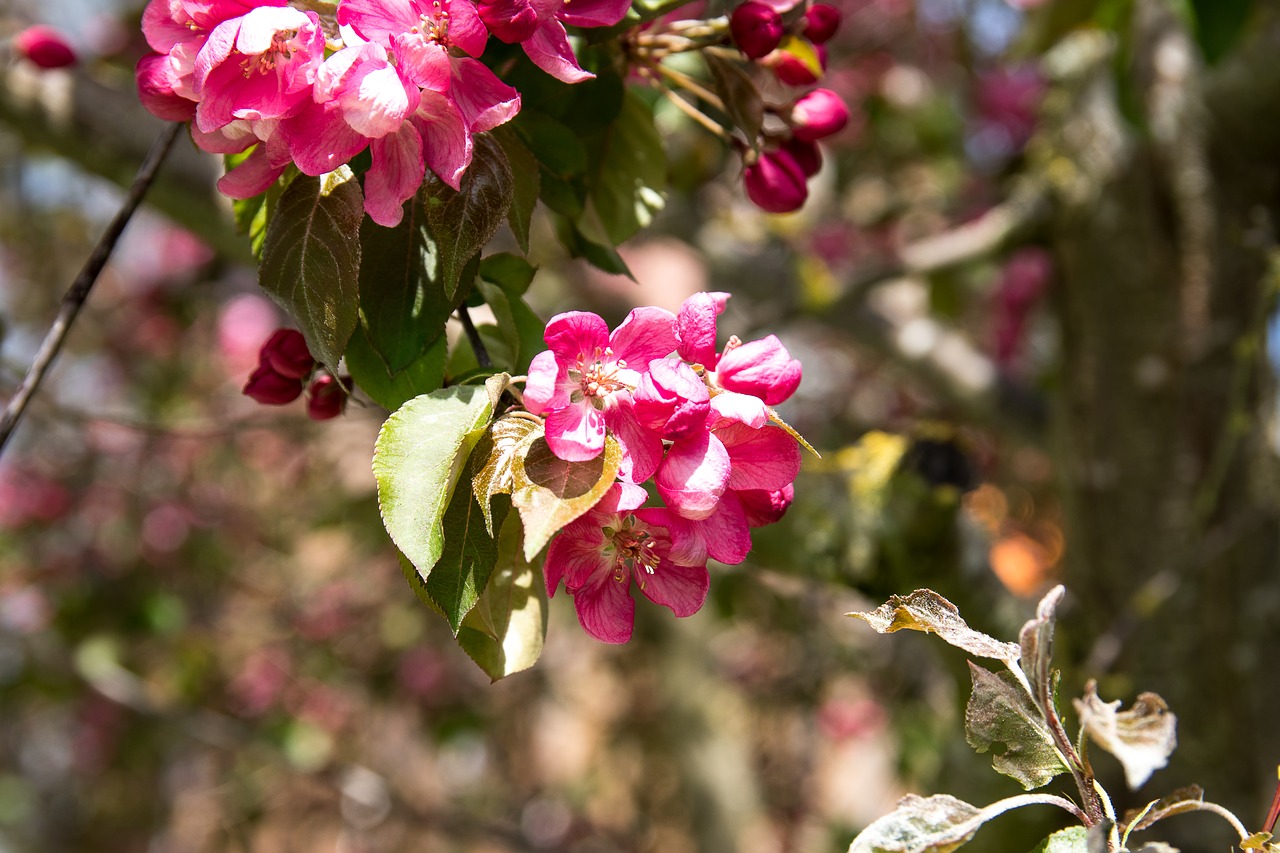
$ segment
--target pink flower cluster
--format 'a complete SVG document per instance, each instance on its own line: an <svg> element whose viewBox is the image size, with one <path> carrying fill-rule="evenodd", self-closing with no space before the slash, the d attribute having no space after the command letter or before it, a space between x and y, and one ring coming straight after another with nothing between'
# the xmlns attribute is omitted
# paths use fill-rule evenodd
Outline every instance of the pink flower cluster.
<svg viewBox="0 0 1280 853"><path fill-rule="evenodd" d="M629 8L629 0L569 0L423 0L340 0L334 22L324 22L316 12L292 7L284 0L150 0L143 17L143 31L154 52L138 62L136 77L141 100L153 114L170 121L194 121L193 136L198 146L213 153L236 154L258 147L218 183L222 193L246 199L266 190L292 162L305 174L318 175L336 169L367 148L373 161L364 184L366 212L377 222L391 227L400 221L402 204L422 185L427 167L455 189L472 158L472 135L504 124L520 110L520 95L479 60L491 31L503 42L520 43L533 62L562 81L576 82L593 76L581 69L568 41L564 24L589 27L616 24Z"/></svg>
<svg viewBox="0 0 1280 853"><path fill-rule="evenodd" d="M551 320L544 335L549 349L533 358L523 398L528 411L546 417L545 439L554 454L567 461L584 461L600 455L610 434L622 448L619 481L591 511L566 527L551 544L544 569L548 593L553 594L562 581L573 598L580 623L589 634L605 642L620 643L630 639L634 619L633 582L651 600L684 617L699 610L709 589L708 558L732 565L744 561L751 547L750 529L777 521L789 506L801 461L799 446L786 431L771 423L771 407L788 399L801 381L801 366L774 335L744 344L734 337L717 353L715 325L729 294L704 292L688 299L676 315L658 308L637 308L612 333L598 315L584 312L562 313ZM639 485L651 478L665 506L644 508L648 493Z"/></svg>

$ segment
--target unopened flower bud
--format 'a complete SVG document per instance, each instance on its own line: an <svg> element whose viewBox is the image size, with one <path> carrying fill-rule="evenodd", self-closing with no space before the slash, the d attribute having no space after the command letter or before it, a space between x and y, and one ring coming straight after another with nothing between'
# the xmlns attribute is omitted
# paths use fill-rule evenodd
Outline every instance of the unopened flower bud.
<svg viewBox="0 0 1280 853"><path fill-rule="evenodd" d="M837 133L847 125L850 117L850 111L842 99L833 91L826 89L816 89L799 98L791 107L790 120L793 134L799 139L812 142Z"/></svg>
<svg viewBox="0 0 1280 853"><path fill-rule="evenodd" d="M840 11L834 6L822 3L816 3L808 9L805 15L805 25L804 36L816 45L827 41L833 36L839 27L842 17Z"/></svg>
<svg viewBox="0 0 1280 853"><path fill-rule="evenodd" d="M57 30L49 26L37 25L23 30L13 40L14 47L18 53L42 69L55 69L74 65L77 61L76 55L63 35Z"/></svg>
<svg viewBox="0 0 1280 853"><path fill-rule="evenodd" d="M767 63L778 79L785 84L795 86L805 86L816 82L827 67L828 54L825 44L814 44L812 46L818 62L818 69L813 68L811 64L792 53L787 51L777 51Z"/></svg>
<svg viewBox="0 0 1280 853"><path fill-rule="evenodd" d="M779 521L785 514L794 499L794 486L789 484L782 489L773 491L761 489L739 490L735 492L741 503L749 526L753 528L765 526Z"/></svg>
<svg viewBox="0 0 1280 853"><path fill-rule="evenodd" d="M735 8L730 19L730 29L734 42L748 58L757 59L768 54L778 47L785 30L781 16L778 11L765 3L749 0Z"/></svg>
<svg viewBox="0 0 1280 853"><path fill-rule="evenodd" d="M299 331L291 329L277 329L263 346L260 353L260 363L268 366L277 373L283 376L301 380L309 376L314 370L316 363L308 349L305 339Z"/></svg>
<svg viewBox="0 0 1280 853"><path fill-rule="evenodd" d="M677 440L705 427L710 408L708 391L705 383L687 364L677 359L669 358L652 361L633 395L635 413L640 422L661 434L664 439Z"/></svg>
<svg viewBox="0 0 1280 853"><path fill-rule="evenodd" d="M744 169L743 180L748 198L761 209L773 213L783 213L797 210L804 204L808 193L804 171L792 155L784 150L763 152L758 160Z"/></svg>
<svg viewBox="0 0 1280 853"><path fill-rule="evenodd" d="M351 386L351 378L342 377L341 383L330 374L324 373L315 378L308 389L307 414L313 420L321 421L336 418L344 411Z"/></svg>
<svg viewBox="0 0 1280 853"><path fill-rule="evenodd" d="M523 42L530 38L538 28L539 23L537 10L529 0L480 0L478 7L479 16L489 32L501 41L510 44Z"/></svg>
<svg viewBox="0 0 1280 853"><path fill-rule="evenodd" d="M800 362L790 356L789 352L776 336L770 335L765 338L746 343L724 354L717 366L716 375L718 384L723 389L757 397L770 407L786 401L794 393L802 378L802 367Z"/></svg>
<svg viewBox="0 0 1280 853"><path fill-rule="evenodd" d="M820 171L822 164L822 155L818 145L814 142L792 137L782 145L782 149L792 156L807 178L812 177Z"/></svg>
<svg viewBox="0 0 1280 853"><path fill-rule="evenodd" d="M267 365L261 364L250 376L242 392L261 404L270 405L285 405L298 398L302 394L303 384L300 379L283 376Z"/></svg>

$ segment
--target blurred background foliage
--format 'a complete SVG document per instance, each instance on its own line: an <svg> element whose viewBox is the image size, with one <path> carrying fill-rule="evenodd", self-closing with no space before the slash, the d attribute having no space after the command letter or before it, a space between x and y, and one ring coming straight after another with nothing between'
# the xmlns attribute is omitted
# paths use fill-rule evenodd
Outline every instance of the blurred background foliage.
<svg viewBox="0 0 1280 853"><path fill-rule="evenodd" d="M854 108L800 214L767 218L743 199L734 158L675 110L658 109L673 185L656 225L621 248L635 283L566 259L546 221L535 220L531 300L546 318L563 309L597 310L614 323L633 305L675 306L698 289L733 292L722 326L746 338L776 332L805 366L804 384L782 412L824 455L807 461L788 517L760 533L747 565L713 572L712 597L699 615L679 622L644 607L631 645L607 648L582 635L565 600L554 598L546 652L536 668L491 686L406 586L378 517L369 457L384 412L369 403L325 424L246 400L239 392L279 314L257 288L245 244L211 185L217 169L184 143L99 284L65 354L0 468L0 850L837 851L906 791L945 791L979 804L1016 789L963 744L964 660L922 636L876 637L841 614L923 586L955 600L975 627L1009 638L1052 582L1070 587L1058 634L1066 697L1095 675L1110 699L1160 691L1180 716L1181 751L1153 783L1163 791L1195 781L1253 825L1261 818L1280 755L1272 658L1278 626L1273 358L1266 345L1276 286L1278 18L1270 3L1220 0L846 0L826 82ZM77 70L45 74L0 55L0 388L15 387L64 289L115 206L155 127L131 94L141 3L12 0L0 10L0 41L33 21L63 27L82 56ZM1026 851L1055 826L1053 817L1017 814L982 830L982 850ZM1222 850L1230 836L1191 817L1174 842Z"/></svg>

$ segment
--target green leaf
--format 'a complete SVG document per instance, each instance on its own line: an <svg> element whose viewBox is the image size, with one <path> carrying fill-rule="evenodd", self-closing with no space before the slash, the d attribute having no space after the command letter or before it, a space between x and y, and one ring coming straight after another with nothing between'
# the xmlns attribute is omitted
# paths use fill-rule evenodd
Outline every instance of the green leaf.
<svg viewBox="0 0 1280 853"><path fill-rule="evenodd" d="M622 460L621 447L612 436L607 436L604 451L594 459L581 462L567 462L554 456L540 432L522 442L512 463L513 503L519 511L525 530L524 555L526 560L533 560L555 533L585 513L601 499L613 483Z"/></svg>
<svg viewBox="0 0 1280 853"><path fill-rule="evenodd" d="M634 277L625 262L615 249L593 242L584 236L572 220L559 215L556 219L557 233L562 243L572 257L581 258L602 271L612 274L626 276L634 281Z"/></svg>
<svg viewBox="0 0 1280 853"><path fill-rule="evenodd" d="M502 146L488 135L475 136L472 162L461 179L460 190L456 192L429 171L425 191L426 224L436 248L438 282L448 300L453 300L462 281L465 268L491 238L506 217L513 199L513 177Z"/></svg>
<svg viewBox="0 0 1280 853"><path fill-rule="evenodd" d="M392 377L419 359L444 332L446 322L461 300L462 292L455 292L454 298L447 297L437 273L432 238L426 223L426 197L420 192L405 204L402 221L395 228L386 228L366 218L360 229L363 262L360 271L360 303L361 319L369 345L378 353Z"/></svg>
<svg viewBox="0 0 1280 853"><path fill-rule="evenodd" d="M757 86L752 78L739 63L729 61L704 51L703 56L713 77L716 90L724 102L727 115L744 133L753 148L757 148L764 121L764 102Z"/></svg>
<svg viewBox="0 0 1280 853"><path fill-rule="evenodd" d="M1054 833L1046 838L1029 853L1088 853L1088 830L1082 826L1072 826Z"/></svg>
<svg viewBox="0 0 1280 853"><path fill-rule="evenodd" d="M1195 19L1197 40L1208 63L1215 63L1227 55L1238 40L1252 14L1254 6L1253 0L1189 0Z"/></svg>
<svg viewBox="0 0 1280 853"><path fill-rule="evenodd" d="M544 337L545 324L521 298L512 295L502 287L482 281L478 285L479 291L493 312L500 332L506 342L509 353L509 366L512 372L522 374L527 372L533 356L546 348Z"/></svg>
<svg viewBox="0 0 1280 853"><path fill-rule="evenodd" d="M320 177L298 176L284 192L267 228L259 274L260 285L288 313L306 337L309 349L322 362L335 370L358 321L359 271L361 262L360 225L364 217L362 191L349 168L344 167Z"/></svg>
<svg viewBox="0 0 1280 853"><path fill-rule="evenodd" d="M967 843L984 823L1010 810L1029 805L1043 804L1064 807L1071 805L1058 797L1046 795L1021 795L1001 800L982 809L948 795L936 795L925 798L915 795L908 795L899 801L894 811L874 821L856 837L849 848L849 853L950 853Z"/></svg>
<svg viewBox="0 0 1280 853"><path fill-rule="evenodd" d="M1135 790L1147 781L1154 771L1165 766L1176 745L1176 718L1160 695L1150 692L1140 694L1129 710L1120 712L1120 701L1104 702L1098 696L1096 682L1091 680L1086 686L1085 697L1072 701L1085 731L1097 745L1117 758L1122 764L1129 787Z"/></svg>
<svg viewBox="0 0 1280 853"><path fill-rule="evenodd" d="M485 528L491 514L500 528L510 508L510 501L502 495L483 513L470 488L455 488L443 518L444 546L439 559L426 578L426 592L438 606L456 637L464 617L475 605L488 582L498 556L497 544ZM468 467L468 477L473 473L476 466L473 461Z"/></svg>
<svg viewBox="0 0 1280 853"><path fill-rule="evenodd" d="M442 554L444 545L442 522L454 488L472 450L493 413L493 401L487 388L476 386L454 386L409 400L387 419L378 435L372 467L377 481L379 503L384 525L395 544L410 561L425 581Z"/></svg>
<svg viewBox="0 0 1280 853"><path fill-rule="evenodd" d="M543 647L547 627L548 607L541 567L522 558L522 526L514 514L503 524L498 540L498 559L490 581L479 601L464 620L457 638L462 648L494 681L531 667L539 657Z"/></svg>
<svg viewBox="0 0 1280 853"><path fill-rule="evenodd" d="M517 452L529 445L534 437L542 435L543 427L536 419L519 415L510 415L495 420L476 446L474 456L479 463L472 475L472 488L477 501L484 511L487 529L492 536L494 526L488 509L493 496L501 494L510 495L513 488L514 462Z"/></svg>
<svg viewBox="0 0 1280 853"><path fill-rule="evenodd" d="M502 287L513 295L520 296L526 292L538 268L521 257L508 253L496 253L485 258L480 263L479 272L480 278Z"/></svg>
<svg viewBox="0 0 1280 853"><path fill-rule="evenodd" d="M439 389L443 386L448 348L447 336L441 335L413 362L392 377L383 359L371 346L362 327L358 325L349 342L345 356L346 367L357 385L377 403L393 412L410 399Z"/></svg>
<svg viewBox="0 0 1280 853"><path fill-rule="evenodd" d="M492 132L501 145L509 162L513 178L511 206L507 214L507 221L522 252L527 254L529 250L529 233L533 212L540 193L540 171L537 158L509 127L503 126Z"/></svg>
<svg viewBox="0 0 1280 853"><path fill-rule="evenodd" d="M514 128L523 142L535 157L543 169L555 176L562 178L585 174L588 168L588 153L579 134L557 119L535 110L522 110L519 116L513 123Z"/></svg>
<svg viewBox="0 0 1280 853"><path fill-rule="evenodd" d="M606 234L615 246L620 244L653 221L654 214L663 207L666 184L667 162L661 139L655 127L651 107L633 91L626 91L618 118L605 131L590 183L590 197Z"/></svg>
<svg viewBox="0 0 1280 853"><path fill-rule="evenodd" d="M961 617L956 606L935 592L925 589L915 591L905 597L895 596L874 611L845 614L866 622L879 633L891 633L901 630L916 630L935 634L948 643L977 656L1009 662L1017 661L1021 653L1018 644L1001 642L985 634L971 629Z"/></svg>
<svg viewBox="0 0 1280 853"><path fill-rule="evenodd" d="M966 740L979 754L992 750L994 770L1017 780L1027 791L1039 787L1069 769L1054 744L1051 732L1042 712L1010 672L993 673L970 662L973 689L966 711Z"/></svg>

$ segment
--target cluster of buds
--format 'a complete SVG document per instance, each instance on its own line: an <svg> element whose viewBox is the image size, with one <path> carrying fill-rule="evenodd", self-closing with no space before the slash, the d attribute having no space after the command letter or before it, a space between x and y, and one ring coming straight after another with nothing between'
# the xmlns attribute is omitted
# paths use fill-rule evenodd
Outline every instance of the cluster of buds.
<svg viewBox="0 0 1280 853"><path fill-rule="evenodd" d="M493 129L518 114L521 96L480 61L490 33L504 42L520 44L535 65L562 80L574 83L594 76L580 67L566 36L565 24L594 28L618 23L630 7L629 0L565 0L340 0L331 18L323 19L308 2L280 0L151 0L143 14L143 31L154 52L141 59L135 72L141 100L153 114L166 120L192 121L195 144L212 153L235 154L255 150L218 182L221 192L234 198L249 198L266 190L291 163L310 176L333 171L367 149L373 159L364 185L366 213L380 225L398 225L404 204L421 186L428 168L456 190L471 159L473 134Z"/></svg>
<svg viewBox="0 0 1280 853"><path fill-rule="evenodd" d="M246 383L242 393L265 405L286 405L301 397L305 389L307 395L306 412L311 419L321 421L335 418L343 412L353 384L349 377L336 378L327 372L317 372L318 364L311 354L301 333L291 329L277 329L260 349L258 364Z"/></svg>
<svg viewBox="0 0 1280 853"><path fill-rule="evenodd" d="M778 521L790 504L801 461L799 445L770 408L788 399L801 381L801 366L774 335L744 344L734 337L717 353L715 327L729 295L703 292L688 299L676 315L658 308L637 308L612 333L600 316L575 311L553 317L544 334L549 350L533 358L523 395L528 412L545 417L545 440L554 455L577 463L600 456L610 435L620 447L622 459L617 481L594 508L564 529L551 543L544 568L549 595L562 583L573 597L579 622L588 633L604 642L621 643L630 639L634 618L633 584L651 600L684 617L701 609L709 587L708 558L728 564L742 563L751 548L750 529ZM641 484L651 480L663 506L645 506L650 497Z"/></svg>

